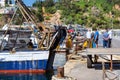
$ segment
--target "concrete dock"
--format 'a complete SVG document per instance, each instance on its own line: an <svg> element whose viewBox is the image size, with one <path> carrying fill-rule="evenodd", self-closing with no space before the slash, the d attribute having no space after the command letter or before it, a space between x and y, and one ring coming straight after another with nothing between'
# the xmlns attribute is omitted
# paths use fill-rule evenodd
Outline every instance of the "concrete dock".
<svg viewBox="0 0 120 80"><path fill-rule="evenodd" d="M74 60L76 59L72 59L68 61L67 62L64 67L65 67L65 76L69 76L74 78L78 80L103 80L103 75L102 64L101 63L95 64L94 64L93 68L87 68L87 65L86 60L87 62L86 58L81 58L80 56L80 59ZM106 71L110 71L111 72L109 73L113 76L110 76L111 79L118 75L119 78L120 72L120 63L116 65L113 66L118 68L113 68L113 71L111 71L109 69L109 64L104 65L107 67ZM116 73L116 75L112 75L112 73ZM116 80L120 80L120 78L118 79L113 79ZM108 80L110 79L107 79L107 76L105 80Z"/></svg>
<svg viewBox="0 0 120 80"><path fill-rule="evenodd" d="M87 79L92 80L102 80L102 70L97 70L94 68L90 68L92 69L87 68L86 61L86 59L79 59L77 60L70 60L66 63L65 68L65 74L66 76L70 76L76 78L78 80L89 80Z"/></svg>
<svg viewBox="0 0 120 80"><path fill-rule="evenodd" d="M79 53L77 54L81 54L81 55L72 55L78 58L75 59L74 57L67 61L68 62L64 65L65 69L65 76L68 76L76 78L78 80L103 80L103 75L102 64L94 64L93 68L87 68L87 62L86 55L82 54L83 53ZM120 64L118 64L113 66L117 66L117 69L114 69L113 67L113 71L110 71L112 73L116 73L119 78L120 72ZM120 40L113 40L113 47L120 47L120 44L119 46L117 45ZM116 75L114 75L110 76L111 77L107 76L110 78L107 78L104 79L106 80L110 80L108 79L111 78L110 79L114 78ZM104 65L107 66L108 69L107 70L109 71L109 65L108 64ZM120 80L120 78L118 79L113 79L114 80ZM82 57L83 55L84 55L84 57ZM120 56L117 57L120 58Z"/></svg>

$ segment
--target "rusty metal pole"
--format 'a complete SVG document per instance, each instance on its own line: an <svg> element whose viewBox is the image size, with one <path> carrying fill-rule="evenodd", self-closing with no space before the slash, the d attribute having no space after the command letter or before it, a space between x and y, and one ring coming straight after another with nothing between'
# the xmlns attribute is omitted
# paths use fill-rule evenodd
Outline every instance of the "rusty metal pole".
<svg viewBox="0 0 120 80"><path fill-rule="evenodd" d="M105 80L105 64L106 63L102 62L102 66L103 74L103 80Z"/></svg>
<svg viewBox="0 0 120 80"><path fill-rule="evenodd" d="M112 55L109 56L111 56L110 65L110 69L112 72L113 66Z"/></svg>
<svg viewBox="0 0 120 80"><path fill-rule="evenodd" d="M78 48L78 40L76 40L76 49L74 50L76 50L75 54L77 54Z"/></svg>
<svg viewBox="0 0 120 80"><path fill-rule="evenodd" d="M60 67L60 65L57 69L57 78L64 78L64 67Z"/></svg>
<svg viewBox="0 0 120 80"><path fill-rule="evenodd" d="M70 53L70 51L67 47L66 49L66 61L68 61L69 60L68 56Z"/></svg>

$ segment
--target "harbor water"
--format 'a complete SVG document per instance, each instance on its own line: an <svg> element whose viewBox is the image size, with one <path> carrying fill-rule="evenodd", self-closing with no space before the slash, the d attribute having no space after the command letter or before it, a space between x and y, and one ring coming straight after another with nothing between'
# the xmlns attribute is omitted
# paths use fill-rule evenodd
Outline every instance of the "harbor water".
<svg viewBox="0 0 120 80"><path fill-rule="evenodd" d="M51 75L47 74L0 74L0 80L51 80Z"/></svg>
<svg viewBox="0 0 120 80"><path fill-rule="evenodd" d="M53 65L53 70L55 71L51 72L48 72L44 74L39 74L41 73L37 74L31 74L33 73L27 74L0 74L0 80L51 80L52 75L56 74L58 72L56 71L58 66L64 66L65 62L66 64L65 54L63 53L59 53L61 54L56 54L55 57Z"/></svg>

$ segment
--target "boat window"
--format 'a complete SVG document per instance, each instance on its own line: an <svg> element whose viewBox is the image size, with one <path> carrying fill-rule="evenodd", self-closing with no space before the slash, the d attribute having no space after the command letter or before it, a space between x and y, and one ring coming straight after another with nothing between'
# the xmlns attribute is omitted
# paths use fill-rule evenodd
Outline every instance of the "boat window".
<svg viewBox="0 0 120 80"><path fill-rule="evenodd" d="M11 43L15 43L17 41L13 39L10 40Z"/></svg>
<svg viewBox="0 0 120 80"><path fill-rule="evenodd" d="M26 43L25 40L19 40L20 43L24 43L25 44Z"/></svg>

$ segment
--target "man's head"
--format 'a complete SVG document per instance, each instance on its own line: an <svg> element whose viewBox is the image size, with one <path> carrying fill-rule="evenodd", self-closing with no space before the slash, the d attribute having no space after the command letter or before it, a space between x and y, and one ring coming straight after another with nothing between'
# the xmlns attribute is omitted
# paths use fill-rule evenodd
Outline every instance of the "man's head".
<svg viewBox="0 0 120 80"><path fill-rule="evenodd" d="M97 28L93 29L96 31L97 31Z"/></svg>
<svg viewBox="0 0 120 80"><path fill-rule="evenodd" d="M90 32L91 32L91 29L87 30Z"/></svg>
<svg viewBox="0 0 120 80"><path fill-rule="evenodd" d="M108 28L105 28L106 32L108 32Z"/></svg>
<svg viewBox="0 0 120 80"><path fill-rule="evenodd" d="M32 40L33 39L30 39L30 43Z"/></svg>

